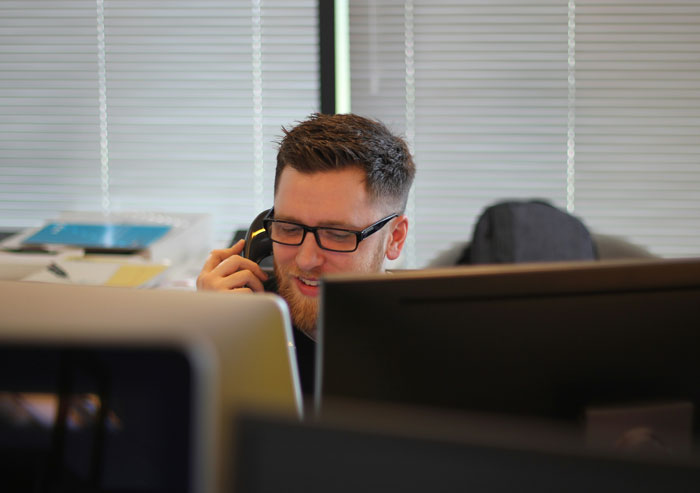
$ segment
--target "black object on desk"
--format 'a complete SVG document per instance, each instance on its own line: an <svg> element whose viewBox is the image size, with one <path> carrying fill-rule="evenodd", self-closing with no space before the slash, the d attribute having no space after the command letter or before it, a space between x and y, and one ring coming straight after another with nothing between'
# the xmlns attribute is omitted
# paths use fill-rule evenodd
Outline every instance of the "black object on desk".
<svg viewBox="0 0 700 493"><path fill-rule="evenodd" d="M2 241L12 236L13 236L19 232L19 230L0 230L0 241Z"/></svg>
<svg viewBox="0 0 700 493"><path fill-rule="evenodd" d="M68 274L65 270L55 263L52 262L47 268L49 271L53 273L59 277L66 279L70 278Z"/></svg>

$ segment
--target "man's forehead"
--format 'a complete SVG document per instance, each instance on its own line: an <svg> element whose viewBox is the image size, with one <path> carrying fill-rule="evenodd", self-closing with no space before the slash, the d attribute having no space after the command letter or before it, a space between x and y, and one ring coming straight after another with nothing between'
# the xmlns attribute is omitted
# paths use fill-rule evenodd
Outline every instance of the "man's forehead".
<svg viewBox="0 0 700 493"><path fill-rule="evenodd" d="M371 198L366 188L364 172L356 168L348 168L340 170L324 171L310 173L302 173L293 169L283 171L278 188L275 194L275 213L276 217L312 225L317 224L333 224L363 227L370 222L385 208Z"/></svg>
<svg viewBox="0 0 700 493"><path fill-rule="evenodd" d="M311 178L317 178L330 177L344 175L352 175L365 182L366 180L366 173L363 167L358 164L350 164L329 169L310 170L302 166L288 165L284 167L280 175L280 180L286 177L295 177L295 176Z"/></svg>
<svg viewBox="0 0 700 493"><path fill-rule="evenodd" d="M346 194L350 194L354 197L360 198L369 197L366 178L363 170L355 167L324 171L306 172L299 171L291 167L287 167L282 171L275 194L275 201L280 195L298 193L322 196L329 193L342 191Z"/></svg>

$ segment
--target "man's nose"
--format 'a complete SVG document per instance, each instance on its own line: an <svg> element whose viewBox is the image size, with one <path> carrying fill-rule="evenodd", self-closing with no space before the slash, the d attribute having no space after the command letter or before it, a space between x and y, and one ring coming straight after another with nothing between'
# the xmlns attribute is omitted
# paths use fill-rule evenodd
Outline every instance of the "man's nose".
<svg viewBox="0 0 700 493"><path fill-rule="evenodd" d="M295 259L298 267L304 271L310 271L320 266L323 262L323 251L319 246L313 233L308 232L302 243L298 248L297 254Z"/></svg>

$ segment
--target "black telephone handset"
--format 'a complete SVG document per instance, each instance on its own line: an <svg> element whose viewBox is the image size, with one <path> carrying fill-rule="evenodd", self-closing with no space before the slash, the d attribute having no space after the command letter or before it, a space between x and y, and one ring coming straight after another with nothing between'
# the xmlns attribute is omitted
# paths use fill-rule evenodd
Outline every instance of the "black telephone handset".
<svg viewBox="0 0 700 493"><path fill-rule="evenodd" d="M272 270L272 265L271 261L272 253L272 243L263 225L263 220L267 215L270 210L264 210L253 220L245 235L245 241L244 250L242 256L262 265L261 266L266 273L271 274Z"/></svg>

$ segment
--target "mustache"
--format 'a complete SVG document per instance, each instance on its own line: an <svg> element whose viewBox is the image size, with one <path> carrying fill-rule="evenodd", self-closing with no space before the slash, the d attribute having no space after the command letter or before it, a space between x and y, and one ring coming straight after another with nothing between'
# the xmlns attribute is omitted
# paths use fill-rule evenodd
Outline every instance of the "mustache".
<svg viewBox="0 0 700 493"><path fill-rule="evenodd" d="M282 268L275 264L274 269L275 273L278 278L282 275L297 277L319 279L324 274L319 270L307 271L303 271L295 267Z"/></svg>

